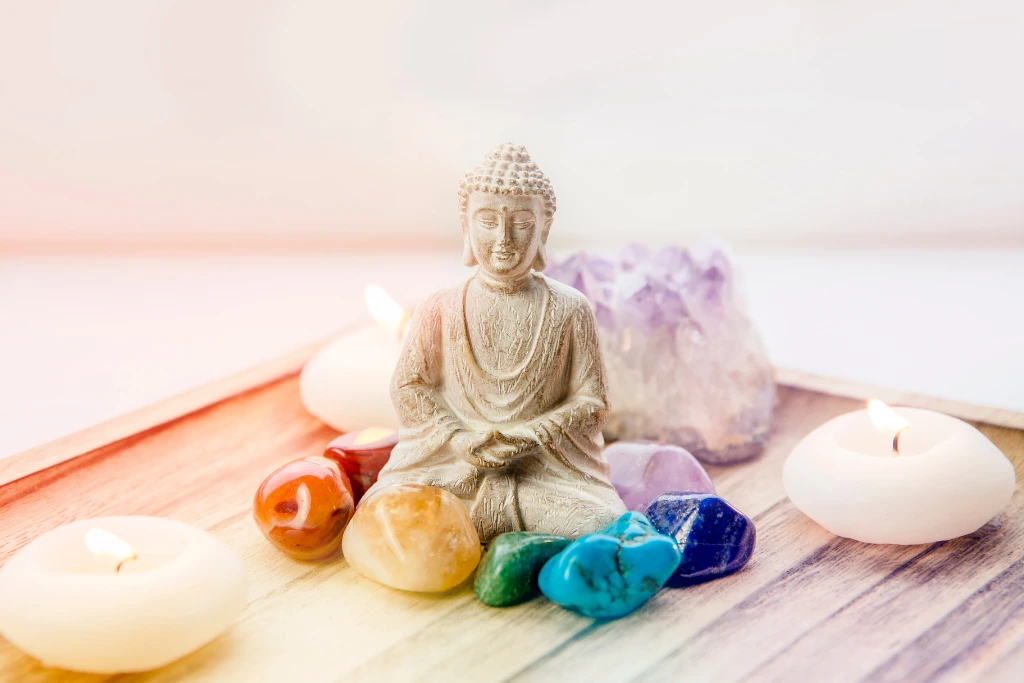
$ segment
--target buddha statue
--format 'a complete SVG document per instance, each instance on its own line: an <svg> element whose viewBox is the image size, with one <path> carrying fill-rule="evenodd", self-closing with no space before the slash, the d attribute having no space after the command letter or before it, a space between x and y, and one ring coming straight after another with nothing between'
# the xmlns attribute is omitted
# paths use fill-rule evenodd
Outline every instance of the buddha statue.
<svg viewBox="0 0 1024 683"><path fill-rule="evenodd" d="M474 275L460 285L433 294L415 312L390 388L400 425L399 442L367 497L391 484L422 484L446 490L464 501L482 541L510 531L538 531L574 537L600 530L627 511L609 480L609 468L601 452L607 408L605 380L594 317L586 298L575 289L544 277L545 247L557 203L552 187L523 146L500 144L460 183L459 200L466 266L478 266Z"/></svg>

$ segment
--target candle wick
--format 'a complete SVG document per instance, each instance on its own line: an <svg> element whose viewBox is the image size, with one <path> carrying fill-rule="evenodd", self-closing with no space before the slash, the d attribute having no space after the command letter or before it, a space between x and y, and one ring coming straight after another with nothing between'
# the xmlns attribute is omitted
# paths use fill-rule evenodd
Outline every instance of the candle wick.
<svg viewBox="0 0 1024 683"><path fill-rule="evenodd" d="M893 441L892 448L895 455L899 455L899 440L902 433L908 429L910 425L902 427L898 430L894 436Z"/></svg>
<svg viewBox="0 0 1024 683"><path fill-rule="evenodd" d="M120 572L124 564L130 561L137 560L137 555L133 555L122 560L118 563L116 567L115 572Z"/></svg>

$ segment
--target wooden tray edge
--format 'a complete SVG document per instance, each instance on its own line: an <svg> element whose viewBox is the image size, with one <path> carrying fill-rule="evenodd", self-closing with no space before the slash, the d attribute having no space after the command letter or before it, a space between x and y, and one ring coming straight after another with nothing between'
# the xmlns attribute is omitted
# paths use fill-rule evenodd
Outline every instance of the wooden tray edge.
<svg viewBox="0 0 1024 683"><path fill-rule="evenodd" d="M897 389L876 386L789 369L777 368L776 373L777 382L781 385L843 397L864 400L875 398L882 400L891 405L899 405L924 408L944 413L964 420L1017 429L1024 430L1024 414L1008 409L983 406L929 396Z"/></svg>
<svg viewBox="0 0 1024 683"><path fill-rule="evenodd" d="M78 457L148 430L173 421L237 395L299 372L305 363L325 343L319 342L241 372L206 384L178 395L30 449L0 459L0 486Z"/></svg>
<svg viewBox="0 0 1024 683"><path fill-rule="evenodd" d="M173 421L242 393L298 373L304 365L328 340L313 344L231 376L214 381L165 400L19 453L0 459L0 486L70 460L145 431ZM892 404L927 408L972 421L1024 430L1024 414L1005 409L980 406L898 390L827 377L790 369L779 368L775 371L779 385L862 400L878 398Z"/></svg>

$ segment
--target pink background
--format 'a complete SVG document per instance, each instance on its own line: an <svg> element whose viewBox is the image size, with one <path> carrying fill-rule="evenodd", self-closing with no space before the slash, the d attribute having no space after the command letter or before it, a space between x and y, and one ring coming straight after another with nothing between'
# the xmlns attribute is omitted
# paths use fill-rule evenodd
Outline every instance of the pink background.
<svg viewBox="0 0 1024 683"><path fill-rule="evenodd" d="M1024 243L1024 99L1019 70L1024 61L1024 5L1013 0L937 3L924 0L836 2L818 0L624 3L605 0L518 3L300 0L99 0L6 2L0 15L0 248L202 245L233 248L457 243L455 188L459 177L497 140L525 143L554 182L561 202L554 243L680 240L709 231L742 245L939 245Z"/></svg>

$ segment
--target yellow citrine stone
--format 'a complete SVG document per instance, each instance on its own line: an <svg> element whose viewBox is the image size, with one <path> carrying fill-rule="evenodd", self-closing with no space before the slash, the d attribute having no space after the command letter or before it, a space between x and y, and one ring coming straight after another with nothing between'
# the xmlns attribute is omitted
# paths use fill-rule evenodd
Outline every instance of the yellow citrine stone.
<svg viewBox="0 0 1024 683"><path fill-rule="evenodd" d="M396 484L381 489L361 502L345 532L342 547L345 558L356 571L372 580L391 587L414 592L435 592L448 590L465 581L477 566L481 553L479 537L464 503L454 495L442 489L422 485Z"/></svg>

